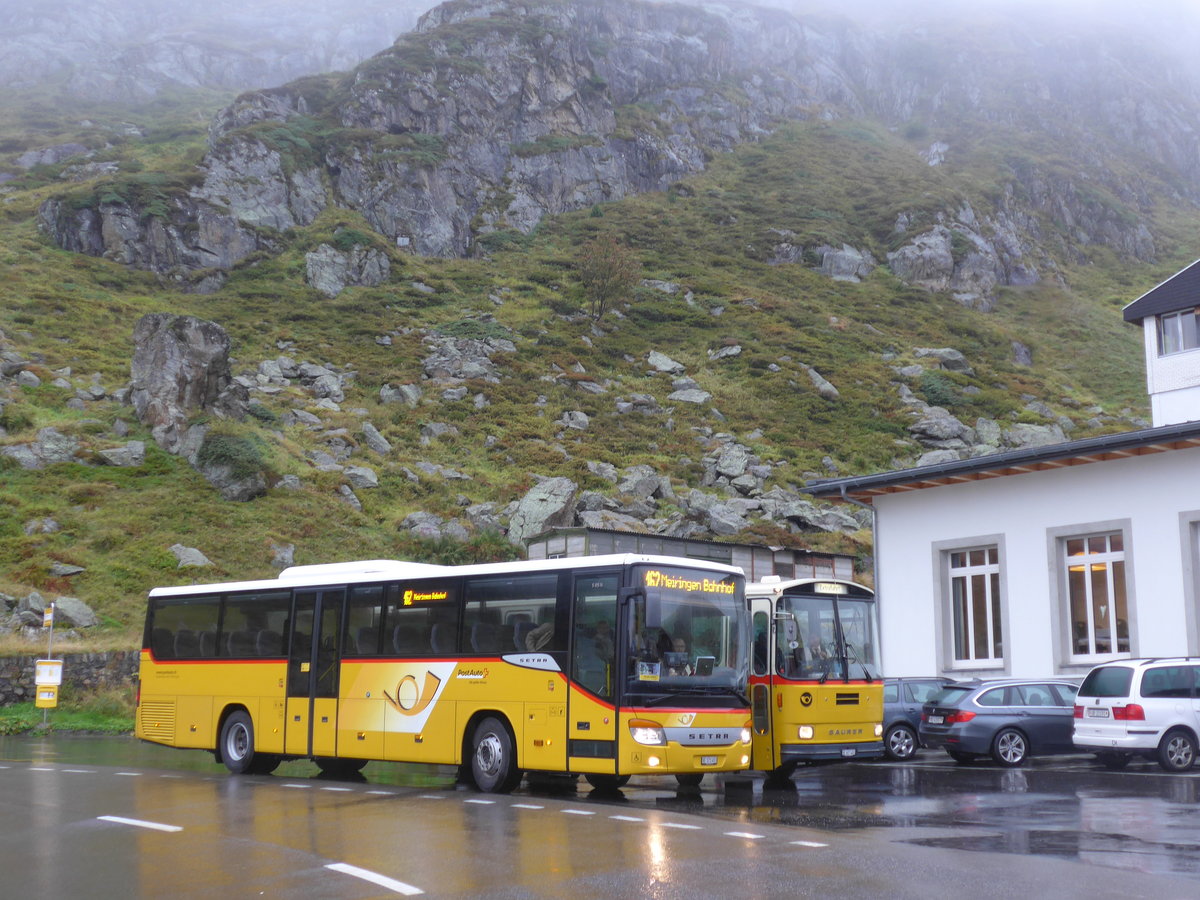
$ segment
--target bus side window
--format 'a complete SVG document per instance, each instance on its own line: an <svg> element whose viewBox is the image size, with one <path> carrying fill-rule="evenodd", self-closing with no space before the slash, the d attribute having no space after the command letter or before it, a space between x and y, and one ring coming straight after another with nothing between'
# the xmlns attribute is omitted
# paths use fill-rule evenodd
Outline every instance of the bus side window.
<svg viewBox="0 0 1200 900"><path fill-rule="evenodd" d="M769 618L766 612L755 612L754 619L753 666L754 674L760 676L768 674L769 668Z"/></svg>

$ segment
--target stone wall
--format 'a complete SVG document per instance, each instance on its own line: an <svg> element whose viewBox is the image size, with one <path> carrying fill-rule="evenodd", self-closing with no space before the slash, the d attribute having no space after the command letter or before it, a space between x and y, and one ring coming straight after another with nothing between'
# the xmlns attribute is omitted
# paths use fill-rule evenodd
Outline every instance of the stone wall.
<svg viewBox="0 0 1200 900"><path fill-rule="evenodd" d="M126 687L133 690L140 657L138 651L110 651L97 653L77 653L55 654L55 658L63 659L63 686L60 690L88 690L97 688ZM0 657L0 706L33 701L35 697L35 664L37 656Z"/></svg>

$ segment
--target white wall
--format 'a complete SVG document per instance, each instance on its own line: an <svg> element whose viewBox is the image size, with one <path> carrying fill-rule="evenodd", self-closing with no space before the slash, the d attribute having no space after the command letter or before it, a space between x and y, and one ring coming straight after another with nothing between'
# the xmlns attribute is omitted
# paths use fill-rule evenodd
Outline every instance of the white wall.
<svg viewBox="0 0 1200 900"><path fill-rule="evenodd" d="M879 496L875 498L883 670L886 675L926 675L950 673L953 660L940 642L953 623L942 621L941 555L935 548L946 543L979 538L979 544L999 543L1006 658L1004 668L989 674L1027 676L1085 673L1090 666L1069 666L1065 659L1066 639L1059 634L1062 617L1050 607L1059 600L1054 533L1082 533L1127 525L1125 546L1132 656L1177 655L1200 649L1196 633L1195 586L1184 581L1193 577L1195 523L1200 520L1200 449L1188 449ZM972 669L956 673L965 676L985 673Z"/></svg>
<svg viewBox="0 0 1200 900"><path fill-rule="evenodd" d="M1152 421L1155 427L1200 420L1200 349L1159 356L1157 350L1157 317L1151 316L1143 320L1147 386L1151 401Z"/></svg>

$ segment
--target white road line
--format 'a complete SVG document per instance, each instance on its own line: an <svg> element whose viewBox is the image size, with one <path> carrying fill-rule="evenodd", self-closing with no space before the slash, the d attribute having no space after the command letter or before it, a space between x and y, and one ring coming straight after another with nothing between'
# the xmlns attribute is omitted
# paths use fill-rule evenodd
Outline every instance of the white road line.
<svg viewBox="0 0 1200 900"><path fill-rule="evenodd" d="M597 814L593 811L572 809L562 809L563 814L567 814L583 816L591 816Z"/></svg>
<svg viewBox="0 0 1200 900"><path fill-rule="evenodd" d="M628 816L622 815L612 815L608 817L614 820L630 822L643 822L646 820L641 817Z"/></svg>
<svg viewBox="0 0 1200 900"><path fill-rule="evenodd" d="M537 810L544 809L544 806L532 804L519 803L515 803L510 805L514 808L527 809Z"/></svg>
<svg viewBox="0 0 1200 900"><path fill-rule="evenodd" d="M288 783L281 786L285 788L302 789L311 789L311 785L306 784L294 783Z"/></svg>
<svg viewBox="0 0 1200 900"><path fill-rule="evenodd" d="M177 826L128 818L113 816L97 816L99 820L149 829L168 832L178 832L183 830L182 826Z"/></svg>
<svg viewBox="0 0 1200 900"><path fill-rule="evenodd" d="M135 777L143 775L139 772L125 772L123 771L115 773L115 775L120 776L124 776Z"/></svg>
<svg viewBox="0 0 1200 900"><path fill-rule="evenodd" d="M89 774L94 774L97 770L71 769L63 769L62 771L66 773Z"/></svg>
<svg viewBox="0 0 1200 900"><path fill-rule="evenodd" d="M482 805L492 805L496 803L496 801L476 798L469 798L463 801L466 803Z"/></svg>
<svg viewBox="0 0 1200 900"><path fill-rule="evenodd" d="M29 771L47 772L51 772L56 771L54 768L48 767L30 767Z"/></svg>
<svg viewBox="0 0 1200 900"><path fill-rule="evenodd" d="M347 792L353 790L353 789L346 787L337 787L327 786L320 789L324 791L339 792Z"/></svg>
<svg viewBox="0 0 1200 900"><path fill-rule="evenodd" d="M396 792L384 790L372 790L365 793L373 795L396 796Z"/></svg>
<svg viewBox="0 0 1200 900"><path fill-rule="evenodd" d="M667 823L662 823L663 827L690 830L702 830L702 826L681 823L665 822Z"/></svg>
<svg viewBox="0 0 1200 900"><path fill-rule="evenodd" d="M364 880L398 893L410 896L424 894L423 890L414 886L365 869L343 863L327 864L326 868Z"/></svg>
<svg viewBox="0 0 1200 900"><path fill-rule="evenodd" d="M792 841L791 844L799 846L814 848L821 848L828 847L828 844L819 842L806 841L800 840L802 841Z"/></svg>
<svg viewBox="0 0 1200 900"><path fill-rule="evenodd" d="M760 839L764 837L763 835L753 833L732 831L723 833L727 836L730 836L747 839L754 840Z"/></svg>
<svg viewBox="0 0 1200 900"><path fill-rule="evenodd" d="M420 795L421 800L422 799L441 800L445 799L447 795L437 795L427 794L425 795Z"/></svg>

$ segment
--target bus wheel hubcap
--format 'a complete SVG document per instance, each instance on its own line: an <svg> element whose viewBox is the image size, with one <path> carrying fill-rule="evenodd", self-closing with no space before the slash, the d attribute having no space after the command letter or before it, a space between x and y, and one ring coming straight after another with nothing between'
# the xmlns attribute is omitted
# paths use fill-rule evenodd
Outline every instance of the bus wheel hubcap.
<svg viewBox="0 0 1200 900"><path fill-rule="evenodd" d="M503 754L499 739L495 734L488 734L480 742L476 752L476 760L479 768L483 773L492 774L498 771L502 762Z"/></svg>

